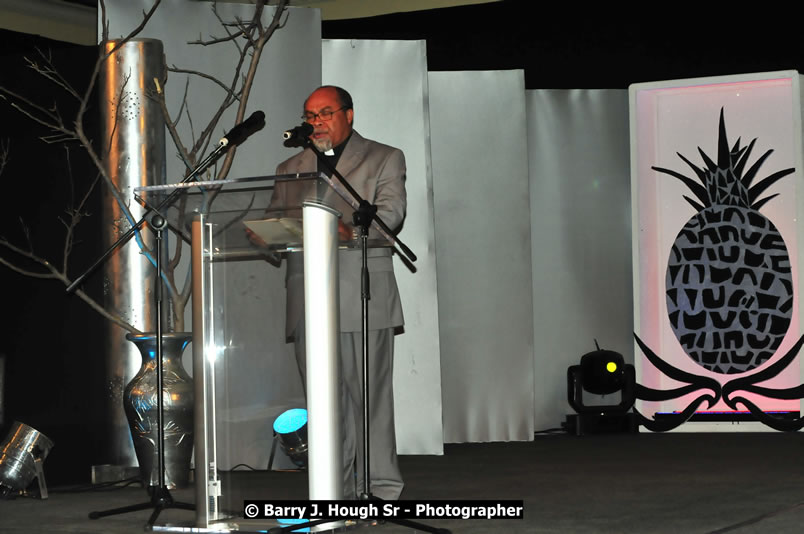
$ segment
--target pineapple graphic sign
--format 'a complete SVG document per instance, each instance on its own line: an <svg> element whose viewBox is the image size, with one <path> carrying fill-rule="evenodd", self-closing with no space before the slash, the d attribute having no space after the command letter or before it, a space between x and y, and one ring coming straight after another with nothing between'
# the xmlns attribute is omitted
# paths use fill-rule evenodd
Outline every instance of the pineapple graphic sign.
<svg viewBox="0 0 804 534"><path fill-rule="evenodd" d="M759 171L774 150L768 150L752 162L751 155L756 139L743 148L739 139L731 147L727 138L724 112L721 108L719 126L717 157L713 160L698 147L703 166L698 166L681 154L677 155L692 170L693 178L675 170L653 166L652 170L679 179L690 192L682 197L695 209L695 213L681 229L671 247L665 278L665 295L670 326L684 352L697 364L712 372L736 376L723 385L713 378L680 370L662 359L635 334L635 340L647 359L664 375L688 385L670 390L654 389L637 384L636 398L649 401L665 401L707 389L669 420L660 421L646 418L635 409L641 424L650 430L665 431L683 424L705 401L711 409L721 398L734 411L742 404L760 421L776 430L793 431L804 428L804 419L781 419L768 414L738 391L779 399L804 399L804 384L789 389L775 389L758 385L777 376L793 362L804 344L804 336L771 365L763 366L776 354L792 322L794 307L793 276L787 247L776 225L759 210L778 194L764 196L775 183L794 172L794 168L783 169L758 179ZM744 377L755 368L759 371Z"/></svg>
<svg viewBox="0 0 804 534"><path fill-rule="evenodd" d="M713 161L699 148L705 166L701 169L679 153L680 158L693 170L698 181L672 170L652 166L656 171L675 177L686 185L694 198L683 196L697 211L681 230L672 246L666 273L666 301L671 327L683 350L698 364L713 372L725 374L740 374L756 368L771 358L780 345L790 325L793 309L793 283L788 254L783 238L773 223L759 211L762 206L777 195L759 198L775 182L794 172L793 168L784 169L757 181L758 170L773 151L769 149L749 167L749 159L756 140L741 149L739 138L731 149L728 144L723 111L721 108L717 160Z"/></svg>

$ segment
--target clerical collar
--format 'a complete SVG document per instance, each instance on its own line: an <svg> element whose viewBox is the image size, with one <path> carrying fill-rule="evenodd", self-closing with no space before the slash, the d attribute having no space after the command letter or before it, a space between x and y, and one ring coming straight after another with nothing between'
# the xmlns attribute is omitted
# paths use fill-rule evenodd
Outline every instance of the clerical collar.
<svg viewBox="0 0 804 534"><path fill-rule="evenodd" d="M351 132L344 142L330 150L324 152L325 157L332 167L336 167L339 160L346 146L351 138L353 132ZM326 168L319 161L318 169L320 172L324 172L327 176L331 177L332 173L330 169Z"/></svg>

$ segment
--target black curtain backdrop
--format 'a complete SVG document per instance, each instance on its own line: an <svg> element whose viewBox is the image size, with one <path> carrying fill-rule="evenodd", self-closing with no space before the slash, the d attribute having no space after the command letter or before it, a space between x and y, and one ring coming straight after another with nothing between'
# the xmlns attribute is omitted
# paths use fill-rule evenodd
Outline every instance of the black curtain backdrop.
<svg viewBox="0 0 804 534"><path fill-rule="evenodd" d="M715 8L675 3L621 11L577 3L556 5L520 0L508 0L495 3L323 23L323 37L337 39L426 39L429 70L476 70L525 69L526 88L625 88L636 82L792 69L804 72L804 50L797 20L789 13L763 11L764 5L741 8L719 3ZM4 310L0 342L0 352L6 356L6 382L0 440L15 419L30 424L57 442L45 466L49 484L88 481L91 465L105 463L102 367L101 341L97 335L105 321L76 297L65 294L62 282L31 279L0 265L0 283ZM38 139L48 132L0 100L0 139L10 140L10 161L2 178L3 202L0 212L0 234L21 243L21 217L27 223L35 250L52 258L60 258L64 228L56 219L64 210L70 194L63 144L48 145ZM62 73L83 91L95 58L96 48L63 43L0 29L0 84L49 106L56 101L71 121L77 103L28 69L22 56L35 54L36 47L50 54ZM70 271L76 277L102 252L99 248L99 206L96 194L89 204L90 217L81 225ZM96 174L81 149L71 150L71 166L77 189L82 190ZM103 288L100 275L93 276L85 288L97 296ZM89 115L94 122L96 105L94 97Z"/></svg>
<svg viewBox="0 0 804 534"><path fill-rule="evenodd" d="M97 335L104 320L75 296L67 295L63 282L26 277L0 265L0 284L4 309L0 353L5 355L6 374L3 419L0 423L0 439L4 439L14 420L33 426L56 443L45 465L48 485L89 480L91 464L103 463L103 397L101 340ZM77 142L49 144L39 139L52 133L11 107L9 100L0 100L0 139L9 145L9 161L1 178L3 203L0 209L0 235L24 249L29 244L36 253L60 265L66 228L57 218L67 219L68 200L74 195L82 194L97 174ZM12 32L0 31L2 62L0 85L46 107L58 105L67 124L74 120L78 102L32 71L25 63L24 57L37 58L36 48L50 56L65 78L80 91L86 87L96 55L96 47L83 47ZM99 252L99 196L94 193L87 207L90 214L77 230L70 272L75 277ZM102 281L97 276L83 287L90 294L98 295ZM87 127L94 132L96 100L93 96ZM17 264L42 273L44 268L24 261ZM70 184L65 150L69 150L71 175L75 184ZM13 257L7 250L0 250L4 258Z"/></svg>
<svg viewBox="0 0 804 534"><path fill-rule="evenodd" d="M323 21L322 37L336 39L426 39L428 66L430 71L524 69L526 89L626 89L630 83L792 69L804 72L804 43L801 20L779 6L772 10L770 4L752 4L743 8L720 2L705 3L679 2L644 4L595 4L576 2L538 2L531 0L505 0L500 2L340 21Z"/></svg>

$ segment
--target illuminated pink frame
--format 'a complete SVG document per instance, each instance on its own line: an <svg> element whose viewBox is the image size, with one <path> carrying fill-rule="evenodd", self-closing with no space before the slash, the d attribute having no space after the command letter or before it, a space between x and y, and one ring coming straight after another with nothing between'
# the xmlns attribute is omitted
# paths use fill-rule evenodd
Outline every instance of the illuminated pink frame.
<svg viewBox="0 0 804 534"><path fill-rule="evenodd" d="M663 360L682 371L713 378L723 385L738 376L749 376L775 362L796 343L803 332L799 314L801 279L797 250L803 250L796 223L804 213L799 185L802 181L801 116L799 75L795 70L769 73L636 84L629 89L630 109L634 300L635 334ZM670 248L680 229L695 212L681 196L689 192L679 181L651 169L652 165L689 172L678 153L701 165L698 147L711 156L717 153L718 120L720 108L724 108L729 142L733 144L739 136L744 145L757 137L756 154L775 149L762 168L768 172L795 166L795 173L774 185L768 193L780 193L760 210L779 228L787 246L794 275L795 305L792 324L780 348L768 363L742 375L723 375L705 370L684 353L669 325L665 300L665 274ZM667 377L648 361L639 347L635 345L635 364L638 383L654 389L667 390L684 385ZM660 413L683 411L699 394L691 394L661 402L638 401L637 409L648 418ZM781 373L761 385L776 389L792 388L802 383L801 366L797 359ZM771 399L749 393L744 395L765 411L799 411L801 401ZM688 426L686 430L736 430L730 425L716 429L710 425ZM721 399L711 410L722 412L734 412Z"/></svg>

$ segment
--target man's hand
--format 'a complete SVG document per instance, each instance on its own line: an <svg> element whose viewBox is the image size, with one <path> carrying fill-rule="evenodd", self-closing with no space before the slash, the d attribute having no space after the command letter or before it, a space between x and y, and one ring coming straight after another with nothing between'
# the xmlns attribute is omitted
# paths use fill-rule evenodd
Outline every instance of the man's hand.
<svg viewBox="0 0 804 534"><path fill-rule="evenodd" d="M251 228L246 227L245 230L247 236L250 242L254 245L261 248L267 248L268 246L266 242L259 236L250 229Z"/></svg>
<svg viewBox="0 0 804 534"><path fill-rule="evenodd" d="M351 241L355 239L354 231L353 227L346 225L340 218L338 224L338 233L340 241Z"/></svg>

